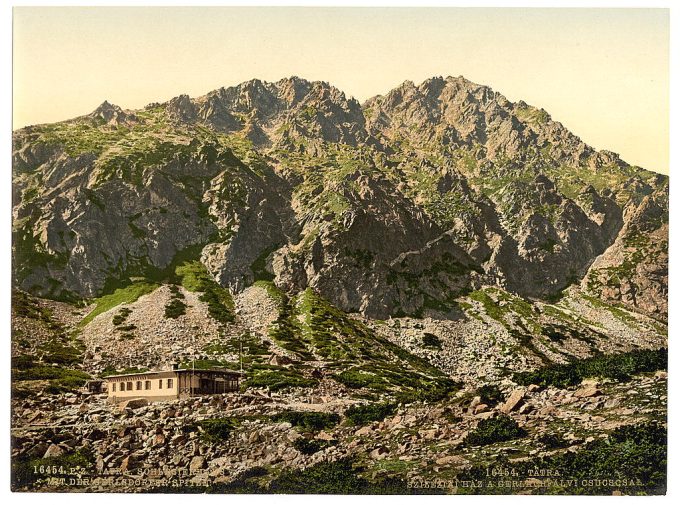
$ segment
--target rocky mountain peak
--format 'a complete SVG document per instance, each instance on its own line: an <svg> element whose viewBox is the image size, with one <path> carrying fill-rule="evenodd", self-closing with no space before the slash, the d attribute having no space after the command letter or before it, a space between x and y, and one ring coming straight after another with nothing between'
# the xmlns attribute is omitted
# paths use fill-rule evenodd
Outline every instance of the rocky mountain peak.
<svg viewBox="0 0 680 505"><path fill-rule="evenodd" d="M310 91L311 85L309 81L292 75L291 77L282 79L275 84L279 91L280 96L287 102L289 107L291 107L300 102Z"/></svg>
<svg viewBox="0 0 680 505"><path fill-rule="evenodd" d="M119 106L112 104L106 100L93 111L87 117L101 124L116 125L122 125L136 120L136 117L132 114L125 113Z"/></svg>
<svg viewBox="0 0 680 505"><path fill-rule="evenodd" d="M489 160L504 158L516 159L519 163L537 145L543 146L552 145L554 149L551 154L560 163L584 163L596 152L557 122L543 109L534 107L523 101L512 103L506 97L487 86L477 84L461 76L457 77L431 77L417 86L408 80L385 95L380 95L367 100L363 106L366 116L368 132L379 138L385 138L384 142L392 142L398 138L408 138L412 144L429 150L447 148L470 148L476 145L484 148L484 157ZM601 157L592 162L602 165L619 163L607 153L601 153Z"/></svg>
<svg viewBox="0 0 680 505"><path fill-rule="evenodd" d="M438 76L427 79L418 87L425 95L436 96L440 95L443 89L447 85L447 81L441 76Z"/></svg>
<svg viewBox="0 0 680 505"><path fill-rule="evenodd" d="M182 94L168 101L166 106L166 110L170 117L181 122L190 122L195 120L197 115L197 108L187 94Z"/></svg>

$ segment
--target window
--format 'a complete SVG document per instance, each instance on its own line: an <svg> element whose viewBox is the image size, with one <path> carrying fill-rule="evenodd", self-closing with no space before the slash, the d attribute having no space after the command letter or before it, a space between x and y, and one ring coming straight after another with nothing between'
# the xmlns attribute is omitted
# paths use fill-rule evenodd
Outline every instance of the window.
<svg viewBox="0 0 680 505"><path fill-rule="evenodd" d="M120 385L120 391L124 391L126 390L125 386L125 382L121 382Z"/></svg>
<svg viewBox="0 0 680 505"><path fill-rule="evenodd" d="M146 390L150 390L151 388L151 382L150 380L146 380L145 382L144 389Z"/></svg>
<svg viewBox="0 0 680 505"><path fill-rule="evenodd" d="M136 381L136 388L137 390L141 390L142 388L142 381Z"/></svg>
<svg viewBox="0 0 680 505"><path fill-rule="evenodd" d="M159 379L159 389L163 389L163 380L161 379Z"/></svg>
<svg viewBox="0 0 680 505"><path fill-rule="evenodd" d="M112 391L115 392L116 392L116 383L112 383Z"/></svg>
<svg viewBox="0 0 680 505"><path fill-rule="evenodd" d="M126 384L126 388L128 391L132 391L133 389L133 383L130 381L129 380Z"/></svg>
<svg viewBox="0 0 680 505"><path fill-rule="evenodd" d="M173 379L169 378L171 379L167 379L167 386L168 388L172 388L173 386Z"/></svg>

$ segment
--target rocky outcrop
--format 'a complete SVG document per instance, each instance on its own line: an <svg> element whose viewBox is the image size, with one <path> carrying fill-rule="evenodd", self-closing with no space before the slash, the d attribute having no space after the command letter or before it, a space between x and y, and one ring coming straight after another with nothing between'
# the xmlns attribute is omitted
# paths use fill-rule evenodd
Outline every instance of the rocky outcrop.
<svg viewBox="0 0 680 505"><path fill-rule="evenodd" d="M311 287L346 311L363 313L375 317L384 318L393 313L415 313L430 299L443 303L451 293L457 293L467 285L470 271L474 266L473 261L425 214L399 193L393 193L390 183L383 178L357 172L347 176L333 189L342 196L343 214L330 221L323 208L310 214L306 212L308 202L294 201L305 224L299 242L277 250L272 259L272 270L280 287L294 291Z"/></svg>
<svg viewBox="0 0 680 505"><path fill-rule="evenodd" d="M664 187L643 198L639 206L630 207L626 215L625 224L614 244L601 256L595 261L582 282L583 288L592 294L608 302L621 303L630 308L641 311L663 320L667 320L668 306L668 188Z"/></svg>
<svg viewBox="0 0 680 505"><path fill-rule="evenodd" d="M101 105L86 117L89 118L99 125L118 126L127 125L137 121L137 117L133 114L124 112L118 105L111 104L107 101L104 101Z"/></svg>

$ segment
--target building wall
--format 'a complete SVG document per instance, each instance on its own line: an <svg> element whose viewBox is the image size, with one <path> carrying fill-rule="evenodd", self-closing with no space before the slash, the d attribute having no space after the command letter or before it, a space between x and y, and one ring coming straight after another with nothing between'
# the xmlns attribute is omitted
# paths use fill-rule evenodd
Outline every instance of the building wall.
<svg viewBox="0 0 680 505"><path fill-rule="evenodd" d="M234 375L221 375L202 370L197 370L190 373L182 372L178 373L178 380L180 397L184 397L193 394L220 394L239 390L239 385L238 376Z"/></svg>
<svg viewBox="0 0 680 505"><path fill-rule="evenodd" d="M120 401L135 398L146 398L158 400L178 398L178 379L175 373L169 377L165 373L163 377L159 377L153 374L140 374L135 376L117 377L107 379L108 385L108 398L112 401ZM121 391L121 384L125 383L125 389ZM168 380L172 381L172 386L168 385ZM127 388L131 385L132 389ZM160 383L162 380L162 388Z"/></svg>

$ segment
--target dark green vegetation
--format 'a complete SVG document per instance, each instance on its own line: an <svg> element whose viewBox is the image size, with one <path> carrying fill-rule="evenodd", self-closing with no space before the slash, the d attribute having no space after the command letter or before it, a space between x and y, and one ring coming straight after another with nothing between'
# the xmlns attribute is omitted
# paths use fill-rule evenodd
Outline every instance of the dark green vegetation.
<svg viewBox="0 0 680 505"><path fill-rule="evenodd" d="M119 326L123 324L127 319L132 312L129 308L123 306L118 312L112 319L112 324L115 326Z"/></svg>
<svg viewBox="0 0 680 505"><path fill-rule="evenodd" d="M302 470L287 470L274 477L266 467L255 467L242 472L233 482L205 487L173 488L153 488L152 492L172 492L230 494L326 494L366 495L377 494L443 494L443 490L432 489L421 490L408 487L406 482L400 479L380 476L370 479L361 475L366 469L349 457L333 462L322 462Z"/></svg>
<svg viewBox="0 0 680 505"><path fill-rule="evenodd" d="M118 370L110 366L107 366L100 375L101 378L113 375L123 375L148 372L148 368L132 367Z"/></svg>
<svg viewBox="0 0 680 505"><path fill-rule="evenodd" d="M245 332L238 335L223 335L203 348L203 357L192 362L183 363L183 366L193 366L199 368L225 367L238 370L240 363L227 362L219 356L227 354L241 356L245 374L245 380L242 384L242 388L267 388L271 391L276 391L290 387L314 387L319 381L307 376L297 367L289 368L265 363L270 353L270 343L249 332Z"/></svg>
<svg viewBox="0 0 680 505"><path fill-rule="evenodd" d="M276 422L289 422L295 427L303 431L317 431L334 427L340 422L340 416L336 414L319 412L295 411L286 411L272 416L272 420Z"/></svg>
<svg viewBox="0 0 680 505"><path fill-rule="evenodd" d="M270 282L274 280L274 276L266 268L266 258L276 249L273 247L264 250L253 263L251 266L255 282L259 281Z"/></svg>
<svg viewBox="0 0 680 505"><path fill-rule="evenodd" d="M501 390L495 385L487 384L482 386L477 389L476 393L481 399L481 403L485 404L491 407L493 407L504 400L504 396Z"/></svg>
<svg viewBox="0 0 680 505"><path fill-rule="evenodd" d="M302 494L408 494L412 491L406 487L406 482L396 479L378 479L371 481L358 475L359 468L355 467L351 460L346 459L333 462L323 462L303 470L292 470L284 472L270 483L267 489L269 493Z"/></svg>
<svg viewBox="0 0 680 505"><path fill-rule="evenodd" d="M145 282L136 282L127 286L117 289L111 294L103 296L95 300L96 307L86 316L80 322L81 327L86 325L94 319L98 315L108 311L122 304L132 303L142 296L153 292L159 285L155 283Z"/></svg>
<svg viewBox="0 0 680 505"><path fill-rule="evenodd" d="M544 445L548 449L555 449L567 447L569 444L569 442L563 438L553 433L545 433L538 438L538 442Z"/></svg>
<svg viewBox="0 0 680 505"><path fill-rule="evenodd" d="M520 475L528 476L528 471L537 468L548 471L559 471L560 477L553 480L553 485L534 489L534 493L551 494L611 495L614 490L633 495L657 495L665 493L667 473L667 432L665 426L655 421L634 425L622 426L613 431L608 438L595 440L586 444L583 448L576 452L569 452L518 463L503 462L502 466L510 470L514 470ZM460 480L487 480L487 466L477 466L456 476ZM493 488L485 487L482 491L489 494L501 494L509 492L507 488L497 487ZM567 486L560 484L570 480L576 484ZM630 485L622 484L625 479Z"/></svg>
<svg viewBox="0 0 680 505"><path fill-rule="evenodd" d="M527 433L524 429L520 427L516 421L507 415L500 415L488 419L484 419L479 422L476 428L467 435L464 442L466 446L479 446L497 443L524 437Z"/></svg>
<svg viewBox="0 0 680 505"><path fill-rule="evenodd" d="M175 319L186 313L186 305L183 300L186 298L184 296L176 285L170 285L171 299L165 307L164 312L166 318L170 318Z"/></svg>
<svg viewBox="0 0 680 505"><path fill-rule="evenodd" d="M19 290L13 290L11 302L12 310L15 317L26 318L39 321L45 324L51 329L57 331L61 330L61 326L57 322L53 320L51 311L47 308L40 305L34 298Z"/></svg>
<svg viewBox="0 0 680 505"><path fill-rule="evenodd" d="M399 479L380 477L371 479L361 476L363 468L357 463L350 459L344 459L332 462L323 462L302 470L286 470L272 480L268 476L268 471L262 467L244 472L234 482L224 485L210 487L206 492L217 493L244 493L257 494L262 493L285 494L344 494L348 495L367 494L417 494L420 490L408 488L405 481ZM442 490L425 490L431 494L443 494Z"/></svg>
<svg viewBox="0 0 680 505"><path fill-rule="evenodd" d="M233 369L238 368L238 364L236 363L226 361L217 359L195 359L191 360L187 360L183 361L178 366L183 369L208 370L214 368L228 368Z"/></svg>
<svg viewBox="0 0 680 505"><path fill-rule="evenodd" d="M45 380L50 382L45 389L46 392L55 394L74 390L84 385L87 380L91 378L89 374L80 370L75 370L58 366L44 365L23 361L16 365L12 370L12 381L28 381Z"/></svg>
<svg viewBox="0 0 680 505"><path fill-rule="evenodd" d="M423 346L434 349L441 349L441 340L435 335L427 332L423 334Z"/></svg>
<svg viewBox="0 0 680 505"><path fill-rule="evenodd" d="M266 288L269 294L278 303L278 316L276 320L270 328L269 335L276 343L285 349L294 352L300 357L309 359L313 358L313 354L309 352L301 338L301 329L296 317L297 313L293 305L295 303L286 294L278 290L270 283Z"/></svg>
<svg viewBox="0 0 680 505"><path fill-rule="evenodd" d="M184 251L178 253L171 265L164 269L152 272L145 276L145 280L135 278L126 283L118 283L121 287L109 287L104 291L113 291L95 300L95 308L80 322L80 326L85 326L100 314L108 311L122 304L132 303L142 296L151 293L164 282L170 282L171 300L165 308L165 315L169 318L176 318L186 313L186 306L183 295L175 283L179 283L189 291L201 293L199 299L207 304L209 313L215 320L221 323L230 323L234 321L233 306L233 300L229 292L218 284L211 278L206 269L198 260L185 260L196 255L198 249L193 246ZM114 325L122 324L129 314L129 309L124 308L113 318Z"/></svg>
<svg viewBox="0 0 680 505"><path fill-rule="evenodd" d="M290 387L296 387L307 388L317 386L318 380L314 378L305 376L301 371L295 368L288 368L274 365L258 364L252 364L249 368L247 378L244 384L244 388L253 387L265 387L272 391L276 391Z"/></svg>
<svg viewBox="0 0 680 505"><path fill-rule="evenodd" d="M412 354L371 331L367 326L334 307L309 288L292 299L269 285L268 290L279 306L279 316L270 331L270 336L282 347L296 354L301 362L314 359L328 362L328 369L334 372L332 378L351 389L366 393L401 396L403 401L415 401L442 397L456 389L457 385L442 372L423 359Z"/></svg>
<svg viewBox="0 0 680 505"><path fill-rule="evenodd" d="M127 320L132 311L129 307L123 307L112 317L112 323L114 326L116 331L119 332L118 337L119 340L131 340L137 338L133 332L137 329L137 326L133 324L124 324Z"/></svg>
<svg viewBox="0 0 680 505"><path fill-rule="evenodd" d="M328 440L306 439L308 438L301 437L293 442L293 447L301 453L305 455L310 455L335 445L334 441Z"/></svg>
<svg viewBox="0 0 680 505"><path fill-rule="evenodd" d="M397 405L393 403L374 403L370 404L350 406L344 413L350 423L357 426L368 424L375 421L380 421L389 416L395 413L397 409Z"/></svg>
<svg viewBox="0 0 680 505"><path fill-rule="evenodd" d="M221 323L230 323L234 321L234 307L233 300L228 290L222 287L211 278L204 265L197 261L185 262L176 268L176 275L181 279L181 283L188 291L201 293L199 299L207 304L209 313L215 320Z"/></svg>
<svg viewBox="0 0 680 505"><path fill-rule="evenodd" d="M222 335L208 344L203 348L203 352L208 355L233 354L238 354L242 347L244 364L255 363L261 363L270 351L270 344L247 331L236 335Z"/></svg>
<svg viewBox="0 0 680 505"><path fill-rule="evenodd" d="M228 418L220 418L206 419L197 423L203 441L210 443L219 443L228 439L232 431L239 426L240 422L237 418L226 417Z"/></svg>
<svg viewBox="0 0 680 505"><path fill-rule="evenodd" d="M40 342L35 342L35 335L29 335L17 325L13 325L13 331L12 338L19 347L31 354L25 357L33 362L41 362L54 365L74 365L82 362L82 354L84 350L83 343L74 335L67 334L63 325L54 318L51 309L41 305L39 301L20 291L12 291L12 310L13 320L23 320L34 326L34 330L44 333L46 337Z"/></svg>
<svg viewBox="0 0 680 505"><path fill-rule="evenodd" d="M609 378L621 381L629 380L632 375L647 372L653 372L659 370L666 370L668 365L668 353L666 348L655 350L636 350L626 353L610 355L601 355L565 364L554 364L535 371L515 373L514 381L522 385L534 384L544 386L568 387L576 385L586 378Z"/></svg>
<svg viewBox="0 0 680 505"><path fill-rule="evenodd" d="M84 343L74 334L67 334L62 324L55 319L51 309L42 305L34 298L20 291L12 291L12 336L14 348L11 365L12 381L48 381L44 391L54 394L73 390L82 386L91 377L85 372L78 369L83 361ZM15 392L19 395L29 394L27 389L15 387ZM43 336L36 338L36 332Z"/></svg>

